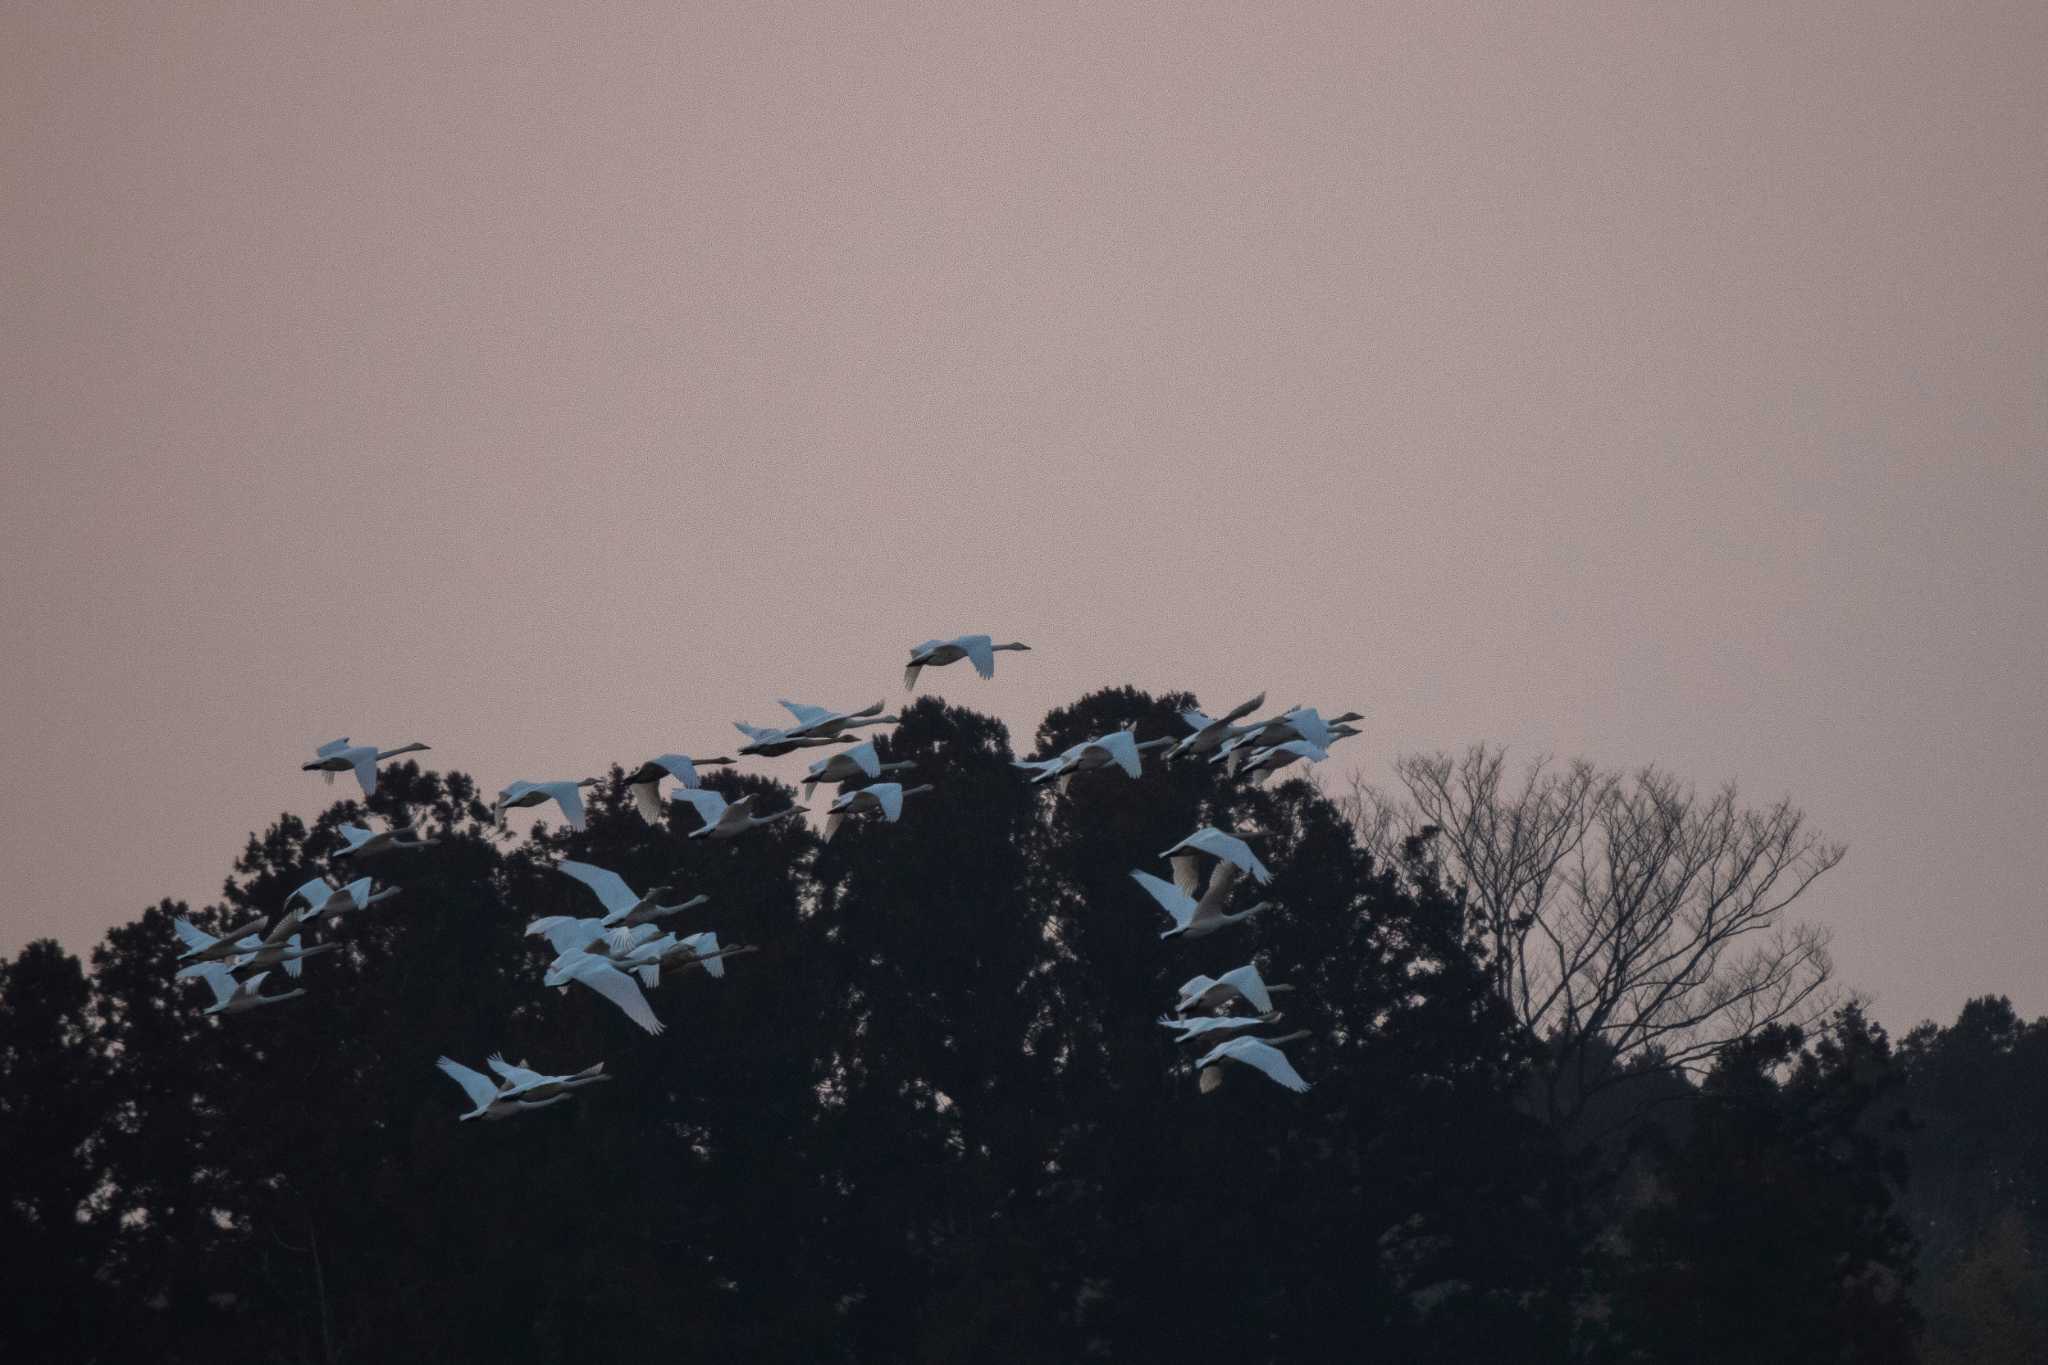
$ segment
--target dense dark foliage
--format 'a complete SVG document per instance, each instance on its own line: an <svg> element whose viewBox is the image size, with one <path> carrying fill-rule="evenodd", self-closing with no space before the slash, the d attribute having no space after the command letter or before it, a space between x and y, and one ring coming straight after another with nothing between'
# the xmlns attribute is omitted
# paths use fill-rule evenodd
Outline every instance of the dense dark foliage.
<svg viewBox="0 0 2048 1365"><path fill-rule="evenodd" d="M827 846L793 822L727 844L687 840L687 807L658 829L639 820L615 772L582 833L543 828L517 843L493 829L469 779L392 766L370 808L442 838L376 866L404 895L319 932L344 947L306 964L308 998L241 1017L202 1018L203 986L176 982L171 903L111 932L86 970L49 942L0 967L1 1356L27 1360L1115 1360L1915 1360L1918 1319L1906 1296L1918 1234L1934 1359L1998 1359L1977 1339L2039 1344L2044 1029L1980 1001L1952 1031L1916 1030L1898 1050L1854 1011L1811 1040L1789 1031L1724 1060L1706 1086L1615 1086L1599 1141L1559 1139L1526 1103L1540 1050L1496 1000L1462 895L1437 883L1420 846L1402 869L1375 864L1338 810L1302 781L1262 790L1220 781L1206 764L1080 778L1064 797L1025 784L1002 724L927 698L880 745L937 786L893 826L856 822ZM588 990L545 991L533 917L592 911L586 890L546 866L562 853L713 898L685 924L761 950L654 993L669 1033L650 1038ZM1206 1097L1159 1019L1182 980L1257 957L1268 979L1293 983L1284 1026L1314 1032L1289 1050L1315 1087L1298 1097L1243 1071ZM1280 909L1210 939L1160 941L1161 917L1127 874L1203 821L1256 830ZM457 1125L462 1096L432 1065L441 1052L475 1063L497 1049L557 1071L603 1059L617 1080L514 1123ZM276 910L363 807L343 801L310 826L289 815L249 842L206 925ZM1185 698L1112 689L1046 717L1039 753L1129 722L1145 737L1172 732ZM729 773L711 785L783 805L785 788Z"/></svg>

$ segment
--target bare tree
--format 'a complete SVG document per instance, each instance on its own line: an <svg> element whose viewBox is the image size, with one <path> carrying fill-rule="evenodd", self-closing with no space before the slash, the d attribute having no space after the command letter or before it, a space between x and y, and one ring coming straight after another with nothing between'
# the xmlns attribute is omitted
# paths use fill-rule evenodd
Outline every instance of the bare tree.
<svg viewBox="0 0 2048 1365"><path fill-rule="evenodd" d="M1395 766L1407 800L1394 799L1356 779L1346 804L1363 840L1397 862L1420 852L1466 888L1475 921L1488 944L1496 987L1522 1022L1551 1045L1548 1105L1554 1118L1571 1118L1597 1090L1643 1067L1697 1074L1724 1048L1775 1024L1811 1024L1832 1006L1827 934L1817 926L1784 923L1780 913L1844 855L1844 846L1821 839L1788 800L1758 810L1741 806L1732 783L1705 797L1654 766L1623 775L1578 760L1561 769L1542 758L1511 774L1505 749L1481 743L1459 754L1404 755Z"/></svg>

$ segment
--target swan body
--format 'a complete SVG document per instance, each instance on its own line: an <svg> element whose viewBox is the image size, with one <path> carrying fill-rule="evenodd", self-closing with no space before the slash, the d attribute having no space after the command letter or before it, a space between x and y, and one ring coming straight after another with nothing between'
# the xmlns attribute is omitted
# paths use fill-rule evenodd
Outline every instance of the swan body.
<svg viewBox="0 0 2048 1365"><path fill-rule="evenodd" d="M1204 937L1232 924L1246 920L1271 907L1271 902L1261 901L1237 914L1224 913L1223 907L1241 874L1234 863L1219 862L1202 897L1198 900L1179 887L1143 871L1133 870L1131 875L1174 921L1174 927L1161 933L1162 938L1182 936L1192 939Z"/></svg>
<svg viewBox="0 0 2048 1365"><path fill-rule="evenodd" d="M766 757L780 756L798 749L854 742L851 736L837 735L800 734L787 730L752 726L742 722L734 722L735 728L747 737L748 742L737 749L738 754Z"/></svg>
<svg viewBox="0 0 2048 1365"><path fill-rule="evenodd" d="M523 1064L514 1065L507 1062L501 1053L494 1053L487 1059L487 1064L501 1079L498 1095L504 1099L515 1099L527 1104L559 1096L565 1097L570 1091L614 1079L604 1073L604 1063L600 1062L579 1072L567 1075L546 1075L533 1071Z"/></svg>
<svg viewBox="0 0 2048 1365"><path fill-rule="evenodd" d="M755 817L748 808L754 797L750 794L728 803L720 793L700 789L676 791L672 799L686 802L693 807L703 823L702 827L689 833L690 838L732 839L752 830L800 815L802 809L793 806L765 817Z"/></svg>
<svg viewBox="0 0 2048 1365"><path fill-rule="evenodd" d="M270 973L259 972L245 980L237 980L233 968L224 963L208 963L196 974L209 985L215 997L215 1003L201 1012L205 1015L239 1013L301 996L307 993L301 988L274 995L262 995L260 987Z"/></svg>
<svg viewBox="0 0 2048 1365"><path fill-rule="evenodd" d="M823 839L828 842L849 815L865 811L879 811L886 822L895 823L900 817L904 798L910 795L928 792L934 789L930 783L908 788L892 782L880 782L856 790L843 792L830 803Z"/></svg>
<svg viewBox="0 0 2048 1365"><path fill-rule="evenodd" d="M376 763L403 753L428 750L430 746L416 742L380 752L375 746L351 746L346 737L319 746L314 760L302 765L302 771L320 771L331 784L336 773L353 770L365 797L375 794L378 777Z"/></svg>
<svg viewBox="0 0 2048 1365"><path fill-rule="evenodd" d="M882 714L885 703L879 701L859 710L844 713L778 698L778 703L791 713L797 723L787 728L786 734L793 737L837 737L854 728L897 723L899 716Z"/></svg>
<svg viewBox="0 0 2048 1365"><path fill-rule="evenodd" d="M697 771L698 766L726 765L735 761L726 757L696 758L678 754L663 754L649 760L627 776L626 780L637 809L647 823L657 826L663 822L666 810L660 798L659 787L663 777L673 777L685 788L692 789L701 787L701 779Z"/></svg>
<svg viewBox="0 0 2048 1365"><path fill-rule="evenodd" d="M1307 1030L1298 1032L1269 1040L1247 1037L1234 1038L1215 1047L1196 1060L1195 1066L1200 1069L1200 1092L1210 1093L1222 1084L1221 1061L1234 1061L1254 1068L1284 1088L1302 1094L1310 1089L1310 1084L1300 1076L1279 1045L1309 1036Z"/></svg>
<svg viewBox="0 0 2048 1365"><path fill-rule="evenodd" d="M1191 708L1181 713L1181 720L1190 727L1191 733L1174 744L1167 752L1166 758L1206 756L1215 752L1219 746L1250 728L1235 724L1264 704L1265 696L1263 692L1221 717L1212 719L1198 709Z"/></svg>
<svg viewBox="0 0 2048 1365"><path fill-rule="evenodd" d="M343 824L336 829L344 840L344 847L329 855L330 862L344 858L359 857L372 857L399 850L417 850L434 846L439 839L418 836L409 828L379 831L355 824Z"/></svg>
<svg viewBox="0 0 2048 1365"><path fill-rule="evenodd" d="M878 779L886 772L912 770L915 765L909 761L881 762L871 739L810 764L803 785L804 798L808 801L819 784L837 785L864 778L870 780Z"/></svg>
<svg viewBox="0 0 2048 1365"><path fill-rule="evenodd" d="M1254 750L1233 767L1256 785L1282 769L1304 759L1312 764L1321 762L1328 757L1328 750L1308 740L1294 740Z"/></svg>
<svg viewBox="0 0 2048 1365"><path fill-rule="evenodd" d="M1115 766L1134 779L1142 775L1142 752L1170 745L1173 741L1163 738L1139 742L1129 728L1078 743L1051 759L1016 761L1012 765L1037 771L1031 781L1035 784L1057 781L1063 793L1074 775Z"/></svg>
<svg viewBox="0 0 2048 1365"><path fill-rule="evenodd" d="M710 898L701 894L686 902L666 905L660 904L661 899L674 891L670 886L653 887L644 895L636 894L617 873L590 864L564 859L556 865L556 869L582 883L594 893L607 911L599 923L606 929L644 924L705 903Z"/></svg>
<svg viewBox="0 0 2048 1365"><path fill-rule="evenodd" d="M513 783L499 793L492 808L501 826L505 823L505 812L511 808L536 806L552 800L557 803L570 827L580 831L587 828L581 789L598 785L598 779L589 778L578 781L531 782L522 780Z"/></svg>
<svg viewBox="0 0 2048 1365"><path fill-rule="evenodd" d="M1269 1017L1249 1016L1208 1016L1186 1017L1163 1016L1157 1022L1163 1027L1179 1030L1173 1041L1177 1043L1199 1042L1206 1046L1213 1042L1210 1035L1236 1032L1247 1028L1263 1026L1278 1021L1281 1016L1277 1014Z"/></svg>
<svg viewBox="0 0 2048 1365"><path fill-rule="evenodd" d="M1199 853L1212 856L1251 876L1260 884L1269 884L1272 874L1244 840L1211 826L1203 826L1160 855L1168 859L1174 870L1174 883L1179 890L1190 895L1194 894L1199 873Z"/></svg>
<svg viewBox="0 0 2048 1365"><path fill-rule="evenodd" d="M971 660L978 675L985 680L994 677L994 654L999 651L1028 651L1030 647L1020 642L996 644L988 634L957 636L949 640L928 640L913 648L904 678L905 691L914 690L921 668L943 666L965 659Z"/></svg>

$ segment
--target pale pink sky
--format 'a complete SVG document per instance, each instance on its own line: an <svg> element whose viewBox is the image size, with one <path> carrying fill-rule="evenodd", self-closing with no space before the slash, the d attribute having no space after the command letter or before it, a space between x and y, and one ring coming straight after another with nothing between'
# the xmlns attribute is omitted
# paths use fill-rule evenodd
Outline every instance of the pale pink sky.
<svg viewBox="0 0 2048 1365"><path fill-rule="evenodd" d="M421 740L486 783L582 775L666 749L717 750L783 695L839 706L896 697L911 642L976 629L1033 643L985 686L950 669L938 690L1029 730L1045 707L1111 682L1364 710L1368 729L1332 762L1383 779L1393 753L1491 738L1793 797L1852 851L1807 904L1836 930L1840 968L1896 1028L1990 991L2048 1010L2048 7L2041 4L1317 5L84 5L0 4L0 492L0 728L0 951L49 933L79 950L162 895L210 898L248 831L332 794L296 765L322 739Z"/></svg>

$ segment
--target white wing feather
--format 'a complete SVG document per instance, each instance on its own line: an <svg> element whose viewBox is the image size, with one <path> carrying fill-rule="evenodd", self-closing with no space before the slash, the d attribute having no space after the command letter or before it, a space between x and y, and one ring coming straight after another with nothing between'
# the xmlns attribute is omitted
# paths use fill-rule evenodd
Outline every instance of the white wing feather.
<svg viewBox="0 0 2048 1365"><path fill-rule="evenodd" d="M1186 928L1195 915L1197 903L1173 885L1142 871L1132 870L1131 875L1173 920L1177 927Z"/></svg>
<svg viewBox="0 0 2048 1365"><path fill-rule="evenodd" d="M591 889L609 912L618 913L632 909L640 899L617 873L590 864L564 859L556 865L558 871L582 883Z"/></svg>
<svg viewBox="0 0 2048 1365"><path fill-rule="evenodd" d="M637 984L629 977L607 964L595 959L588 959L572 968L571 977L613 1002L634 1022L651 1034L658 1035L665 1031L665 1026L654 1013Z"/></svg>
<svg viewBox="0 0 2048 1365"><path fill-rule="evenodd" d="M481 1110L490 1106L498 1096L498 1088L488 1077L446 1056L437 1058L437 1067L460 1085L476 1110Z"/></svg>
<svg viewBox="0 0 2048 1365"><path fill-rule="evenodd" d="M985 635L971 635L958 638L955 642L966 654L979 676L984 679L991 679L994 671L993 644L992 637Z"/></svg>

